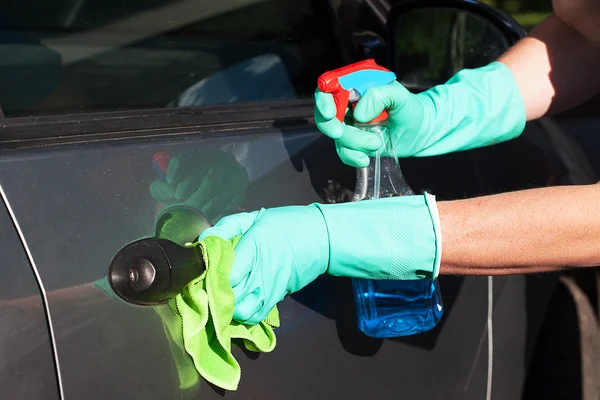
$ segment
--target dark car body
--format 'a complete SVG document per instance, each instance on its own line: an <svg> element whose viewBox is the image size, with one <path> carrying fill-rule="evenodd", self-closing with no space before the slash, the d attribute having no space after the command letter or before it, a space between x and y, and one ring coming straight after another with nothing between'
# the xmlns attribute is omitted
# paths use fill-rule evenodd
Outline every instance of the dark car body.
<svg viewBox="0 0 600 400"><path fill-rule="evenodd" d="M386 39L386 16L392 6L382 1L291 1L205 2L204 15L192 15L194 1L158 2L99 2L45 3L41 10L21 1L18 10L6 11L4 32L33 34L36 45L19 39L12 41L38 55L49 49L43 61L2 66L5 78L20 71L30 84L10 86L15 93L36 92L33 99L10 103L17 95L3 97L0 125L0 177L3 205L0 209L0 231L3 265L0 269L0 394L6 399L306 399L406 398L445 399L520 398L546 311L559 275L486 277L439 277L446 314L434 331L386 341L367 337L357 329L350 280L325 276L280 303L281 327L276 330L277 346L272 353L258 355L234 349L243 373L238 391L225 393L196 375L191 359L176 353L156 309L118 302L95 284L106 276L111 259L120 247L153 233L157 204L147 189L156 177L151 158L159 150L173 154L190 149L244 149L243 165L250 178L243 210L322 201L346 201L353 188L356 171L340 162L333 143L314 126L312 93L317 77L323 70L361 59L365 51L354 34L368 30ZM491 147L434 157L402 160L402 169L415 193L427 190L443 201L555 184L593 183L596 175L579 143L564 128L579 121L576 115L562 125L551 119L529 124L521 138ZM181 94L197 83L252 59L267 55L286 70L290 81L280 86L268 82L248 86L230 74L226 85L216 82L215 98L191 99ZM61 54L62 68L50 68L55 53ZM241 98L226 97L224 86ZM192 377L193 385L184 385L183 375ZM173 30L155 21L172 21ZM176 364L176 357L183 357L183 369Z"/></svg>

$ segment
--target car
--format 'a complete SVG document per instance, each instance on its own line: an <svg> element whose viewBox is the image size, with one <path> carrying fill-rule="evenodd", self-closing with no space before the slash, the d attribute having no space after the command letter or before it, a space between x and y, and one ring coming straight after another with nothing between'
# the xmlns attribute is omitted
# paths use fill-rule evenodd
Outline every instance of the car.
<svg viewBox="0 0 600 400"><path fill-rule="evenodd" d="M168 305L145 307L119 300L105 284L111 261L118 251L136 240L154 235L157 216L166 204L195 204L174 194L169 199L150 191L160 174L161 157L181 157L190 168L194 184L200 188L210 174L221 185L211 205L197 205L214 222L232 212L284 205L351 201L357 171L339 161L333 142L315 129L313 93L320 73L369 57L395 71L399 80L416 93L442 82L460 68L484 65L526 34L514 19L490 6L472 0L387 2L383 0L189 0L115 1L77 0L69 2L20 1L2 11L0 71L0 232L4 264L0 271L0 394L11 399L249 399L534 398L545 389L535 383L551 374L543 366L552 347L555 315L570 303L557 301L567 288L571 299L595 294L569 284L578 280L558 273L531 276L439 277L445 315L433 331L386 340L367 337L357 327L350 279L323 276L279 304L281 327L276 329L277 345L273 352L259 355L234 348L243 373L238 390L229 393L202 379L159 315ZM584 134L595 120L576 109L560 118L546 118L528 124L521 138L491 147L433 157L401 159L405 179L416 193L428 191L444 201L535 187L595 183L597 174ZM560 318L578 327L579 302ZM578 377L573 387L589 389L590 381ZM578 329L570 342L579 358ZM595 270L588 270L583 281L595 282Z"/></svg>

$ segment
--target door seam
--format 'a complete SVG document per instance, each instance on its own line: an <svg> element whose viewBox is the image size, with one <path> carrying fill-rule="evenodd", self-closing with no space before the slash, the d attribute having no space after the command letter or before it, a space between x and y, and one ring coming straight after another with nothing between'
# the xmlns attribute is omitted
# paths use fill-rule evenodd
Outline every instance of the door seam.
<svg viewBox="0 0 600 400"><path fill-rule="evenodd" d="M10 204L2 185L0 183L0 195L7 210L25 252L34 275L41 295L48 329L50 336L51 348L59 392L59 399L64 400L64 394L62 382L62 378L53 326L46 291L40 275L26 240Z"/></svg>

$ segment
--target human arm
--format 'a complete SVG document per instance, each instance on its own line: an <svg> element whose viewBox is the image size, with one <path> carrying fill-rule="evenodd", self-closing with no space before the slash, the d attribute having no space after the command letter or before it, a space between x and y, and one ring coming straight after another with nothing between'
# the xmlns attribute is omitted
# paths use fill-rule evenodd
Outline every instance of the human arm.
<svg viewBox="0 0 600 400"><path fill-rule="evenodd" d="M600 184L533 189L463 200L438 203L444 245L440 270L441 274L498 275L548 272L571 267L584 267L600 265ZM553 0L555 12L498 60L510 68L520 89L528 120L554 114L579 105L600 92L600 3L593 0Z"/></svg>
<svg viewBox="0 0 600 400"><path fill-rule="evenodd" d="M233 265L230 279L235 295L234 319L253 324L263 320L270 310L287 295L299 290L323 274L364 279L433 279L439 275L489 275L534 274L571 268L600 265L600 184L592 185L540 188L469 199L437 202L429 195L414 195L339 204L280 207L224 217L214 228L205 229L200 238L213 235L229 238L241 235Z"/></svg>
<svg viewBox="0 0 600 400"><path fill-rule="evenodd" d="M600 184L591 185L539 188L455 201L438 202L443 241L440 274L479 275L529 274L560 270L569 267L584 267L600 265Z"/></svg>
<svg viewBox="0 0 600 400"><path fill-rule="evenodd" d="M595 44L592 38L583 36L577 29L567 23L562 16L553 14L538 25L533 31L498 59L511 70L517 84L524 103L528 121L559 112L577 106L600 92L600 36ZM561 5L559 12L563 14L572 13L569 8ZM562 3L569 0L559 0L554 3Z"/></svg>
<svg viewBox="0 0 600 400"><path fill-rule="evenodd" d="M234 294L234 318L240 322L255 324L264 319L273 307L287 295L296 292L323 274L353 278L381 280L395 280L434 279L438 274L441 255L439 221L433 196L427 194L384 198L358 202L278 207L231 215L222 219L213 227L203 231L198 240L214 235L227 239L242 236L236 247L230 278Z"/></svg>
<svg viewBox="0 0 600 400"><path fill-rule="evenodd" d="M480 68L460 71L446 83L418 94L412 94L398 82L368 90L359 101L354 111L354 117L359 121L369 121L386 108L389 112L388 125L392 140L395 144L394 155L398 157L415 157L436 155L486 146L512 139L520 135L527 121L564 110L582 103L600 91L600 39L596 40L588 32L584 37L577 28L586 25L590 18L578 17L587 13L574 11L564 4L567 0L556 0L560 5L559 12L545 20L526 38L520 41L495 62ZM348 166L363 167L368 164L368 154L382 146L381 141L350 125L343 124L335 119L335 108L330 94L316 91L315 119L321 132L335 140L339 156ZM592 10L598 7L590 0L577 0L577 3L586 3L582 10Z"/></svg>

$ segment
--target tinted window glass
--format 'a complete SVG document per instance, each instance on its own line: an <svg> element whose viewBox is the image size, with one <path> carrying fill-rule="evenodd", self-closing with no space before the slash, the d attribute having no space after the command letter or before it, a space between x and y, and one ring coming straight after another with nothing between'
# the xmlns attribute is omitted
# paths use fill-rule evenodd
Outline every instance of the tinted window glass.
<svg viewBox="0 0 600 400"><path fill-rule="evenodd" d="M12 5L3 7L0 13L0 104L6 116L49 114L181 106L191 106L291 99L311 96L318 76L322 71L337 67L341 63L326 1L292 0L126 0L50 0L12 0Z"/></svg>

